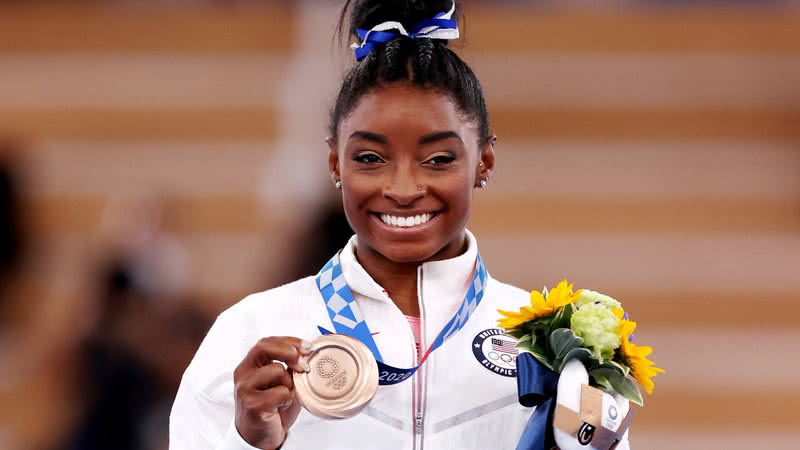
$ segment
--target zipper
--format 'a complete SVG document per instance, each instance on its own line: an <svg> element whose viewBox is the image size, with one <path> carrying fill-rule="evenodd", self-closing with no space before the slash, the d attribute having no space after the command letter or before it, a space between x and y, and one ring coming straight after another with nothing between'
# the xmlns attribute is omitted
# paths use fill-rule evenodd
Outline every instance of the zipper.
<svg viewBox="0 0 800 450"><path fill-rule="evenodd" d="M426 371L424 366L421 366L415 374L412 386L414 398L412 402L414 409L414 450L423 450L424 436L424 421L426 398ZM423 274L422 265L418 269L417 286L418 300L420 312L420 336L419 351L416 358L420 359L422 350L427 350L425 327L426 329L425 311L423 297Z"/></svg>

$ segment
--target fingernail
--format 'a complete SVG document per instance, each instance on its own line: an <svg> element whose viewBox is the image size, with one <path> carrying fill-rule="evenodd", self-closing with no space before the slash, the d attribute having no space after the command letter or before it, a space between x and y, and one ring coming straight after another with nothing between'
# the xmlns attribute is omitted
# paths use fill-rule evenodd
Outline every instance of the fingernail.
<svg viewBox="0 0 800 450"><path fill-rule="evenodd" d="M313 346L314 345L310 342L306 340L302 340L301 343L301 350L302 350L307 353L312 351Z"/></svg>
<svg viewBox="0 0 800 450"><path fill-rule="evenodd" d="M307 361L305 357L301 357L299 358L298 359L298 365L303 371L307 373L311 371L310 366Z"/></svg>

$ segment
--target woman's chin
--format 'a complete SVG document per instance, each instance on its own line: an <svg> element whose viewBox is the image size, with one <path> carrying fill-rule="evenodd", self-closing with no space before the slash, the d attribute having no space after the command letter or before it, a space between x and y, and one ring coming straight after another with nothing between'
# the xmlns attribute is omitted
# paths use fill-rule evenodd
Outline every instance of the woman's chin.
<svg viewBox="0 0 800 450"><path fill-rule="evenodd" d="M378 250L384 257L393 262L399 264L422 263L434 257L440 250L431 245L424 243L401 243L403 244L388 245L384 248Z"/></svg>

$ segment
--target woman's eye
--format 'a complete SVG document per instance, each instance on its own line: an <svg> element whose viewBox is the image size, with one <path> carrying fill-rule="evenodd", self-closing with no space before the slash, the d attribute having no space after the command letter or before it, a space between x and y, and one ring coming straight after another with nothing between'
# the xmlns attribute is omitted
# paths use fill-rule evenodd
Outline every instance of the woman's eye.
<svg viewBox="0 0 800 450"><path fill-rule="evenodd" d="M376 154L372 153L365 153L356 155L353 159L358 162L366 164L374 164L383 162L382 158Z"/></svg>
<svg viewBox="0 0 800 450"><path fill-rule="evenodd" d="M456 159L454 155L448 154L443 154L439 155L436 155L430 158L423 163L434 166L440 166L445 165L452 162Z"/></svg>

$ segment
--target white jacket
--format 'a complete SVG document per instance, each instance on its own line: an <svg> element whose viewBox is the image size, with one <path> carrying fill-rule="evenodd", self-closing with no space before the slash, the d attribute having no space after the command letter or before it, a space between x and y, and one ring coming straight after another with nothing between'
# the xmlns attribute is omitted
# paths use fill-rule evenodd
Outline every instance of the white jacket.
<svg viewBox="0 0 800 450"><path fill-rule="evenodd" d="M494 349L492 339L503 338L496 325L499 309L516 309L529 301L529 293L489 278L483 299L465 326L429 356L422 368L410 379L395 385L381 386L369 406L357 416L343 420L322 420L302 410L281 450L312 449L374 450L379 449L514 449L532 410L518 404L513 354ZM316 326L334 330L313 277L308 277L284 286L249 296L221 314L209 332L183 377L170 417L170 450L253 450L237 433L234 423L233 371L247 352L260 338L268 336L294 336L311 341L320 334ZM396 367L413 367L416 359L415 341L408 322L386 293L367 273L354 257L355 236L340 254L345 277L386 363ZM461 304L468 287L478 251L475 239L468 231L468 250L456 258L423 264L418 270L418 294L422 321L421 334L423 352ZM627 448L627 441L617 448Z"/></svg>

